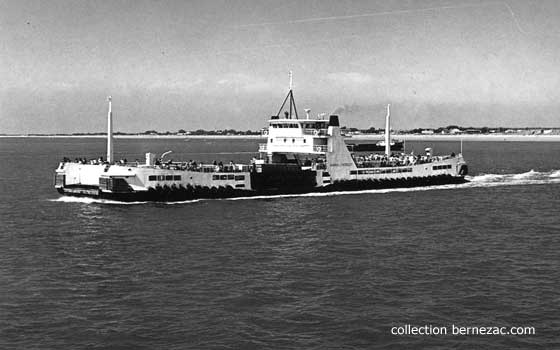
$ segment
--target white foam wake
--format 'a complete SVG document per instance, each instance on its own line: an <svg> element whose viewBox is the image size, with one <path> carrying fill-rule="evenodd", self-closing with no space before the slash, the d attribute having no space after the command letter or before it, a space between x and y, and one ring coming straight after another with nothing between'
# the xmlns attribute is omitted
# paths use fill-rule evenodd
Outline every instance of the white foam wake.
<svg viewBox="0 0 560 350"><path fill-rule="evenodd" d="M560 182L560 170L553 170L549 172L540 172L532 170L527 172L516 174L483 174L472 176L465 176L469 182L462 184L454 184L423 187L379 189L352 191L324 192L297 194L264 195L260 196L217 199L200 199L172 202L158 202L158 203L167 205L188 204L206 201L227 200L225 201L256 200L282 198L305 197L323 197L345 195L376 194L380 194L398 192L410 192L457 189L505 186L528 185L556 184ZM50 201L58 202L92 204L133 205L149 203L144 201L132 202L124 202L102 199L98 199L83 197L78 197L64 196Z"/></svg>
<svg viewBox="0 0 560 350"><path fill-rule="evenodd" d="M85 197L81 197L63 196L55 199L51 199L48 201L57 202L72 203L93 204L91 203L98 204L108 204L127 205L144 204L149 203L144 201L130 202L115 201L115 200L100 199Z"/></svg>
<svg viewBox="0 0 560 350"><path fill-rule="evenodd" d="M471 177L467 175L466 179L470 181L470 182L461 186L465 187L486 187L505 186L528 185L542 185L560 183L560 170L553 170L549 172L542 172L531 170L527 172L516 174L483 174Z"/></svg>

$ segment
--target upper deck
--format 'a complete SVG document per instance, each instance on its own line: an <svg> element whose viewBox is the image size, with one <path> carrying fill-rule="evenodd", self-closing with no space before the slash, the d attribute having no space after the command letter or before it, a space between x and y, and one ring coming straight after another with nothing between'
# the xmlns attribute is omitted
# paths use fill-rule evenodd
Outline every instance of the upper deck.
<svg viewBox="0 0 560 350"><path fill-rule="evenodd" d="M288 119L270 118L268 128L264 129L263 133L267 138L267 143L259 145L259 152L266 152L270 154L275 152L282 153L286 152L293 153L307 153L314 154L326 152L329 121L322 119Z"/></svg>

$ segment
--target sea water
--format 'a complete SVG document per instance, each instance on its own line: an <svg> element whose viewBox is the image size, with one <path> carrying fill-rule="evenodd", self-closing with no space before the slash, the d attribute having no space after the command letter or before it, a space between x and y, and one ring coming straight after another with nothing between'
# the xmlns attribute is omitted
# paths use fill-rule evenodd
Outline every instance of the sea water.
<svg viewBox="0 0 560 350"><path fill-rule="evenodd" d="M560 280L560 143L534 142L465 142L462 149L470 171L468 184L432 187L214 200L198 200L179 203L122 203L59 196L53 187L53 173L62 157L103 157L105 140L92 138L0 138L0 348L40 349L219 349L494 348L559 348ZM255 155L259 140L217 139L116 139L116 157L142 161L144 152L174 151L167 157L178 160L247 162ZM463 335L393 335L390 329L407 325L460 326L531 326L536 335L513 336ZM457 142L407 142L407 150L421 153L425 147L433 147L436 154L458 152Z"/></svg>

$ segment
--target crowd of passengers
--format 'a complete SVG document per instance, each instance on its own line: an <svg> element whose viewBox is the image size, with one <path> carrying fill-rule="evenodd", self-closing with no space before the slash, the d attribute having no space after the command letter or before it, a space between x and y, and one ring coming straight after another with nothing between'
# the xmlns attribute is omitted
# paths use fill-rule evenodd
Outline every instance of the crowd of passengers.
<svg viewBox="0 0 560 350"><path fill-rule="evenodd" d="M90 164L94 165L103 164L109 164L109 162L105 161L103 157L98 157L100 158L94 159L88 160L88 159L84 157L79 157L81 158L75 158L73 162L75 163L84 164ZM72 162L71 158L67 157L64 157L62 162L67 163Z"/></svg>
<svg viewBox="0 0 560 350"><path fill-rule="evenodd" d="M208 164L191 160L179 163L172 160L164 161L161 159L157 159L154 166L164 169L181 170L200 171L207 170L205 171L212 170L218 172L224 171L233 172L242 170L242 165L234 164L232 160L227 164L225 164L221 161L213 161L212 163ZM73 163L97 165L106 165L111 164L101 157L89 160L84 157L74 159ZM137 166L141 165L137 158L134 163L130 164L126 158L115 162L116 164L132 166ZM72 162L70 158L64 156L63 161L65 163Z"/></svg>
<svg viewBox="0 0 560 350"><path fill-rule="evenodd" d="M190 160L186 162L177 163L170 160L166 162L162 162L159 160L154 164L164 169L180 170L199 171L229 172L242 171L242 165L235 164L230 160L229 164L225 164L221 161L218 162L214 160L211 164L205 164L201 162Z"/></svg>
<svg viewBox="0 0 560 350"><path fill-rule="evenodd" d="M393 153L389 156L382 154L373 154L361 156L353 155L354 161L358 167L384 167L407 166L434 162L443 160L445 158L441 156L432 156L429 152L424 155L419 155L400 153L401 154ZM455 153L453 153L449 156L455 157Z"/></svg>

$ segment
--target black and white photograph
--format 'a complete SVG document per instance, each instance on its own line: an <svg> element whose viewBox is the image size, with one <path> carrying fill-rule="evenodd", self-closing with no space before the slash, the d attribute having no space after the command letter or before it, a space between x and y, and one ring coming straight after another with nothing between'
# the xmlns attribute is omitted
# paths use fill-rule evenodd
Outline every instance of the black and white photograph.
<svg viewBox="0 0 560 350"><path fill-rule="evenodd" d="M0 349L560 349L560 2L551 0L0 0Z"/></svg>

